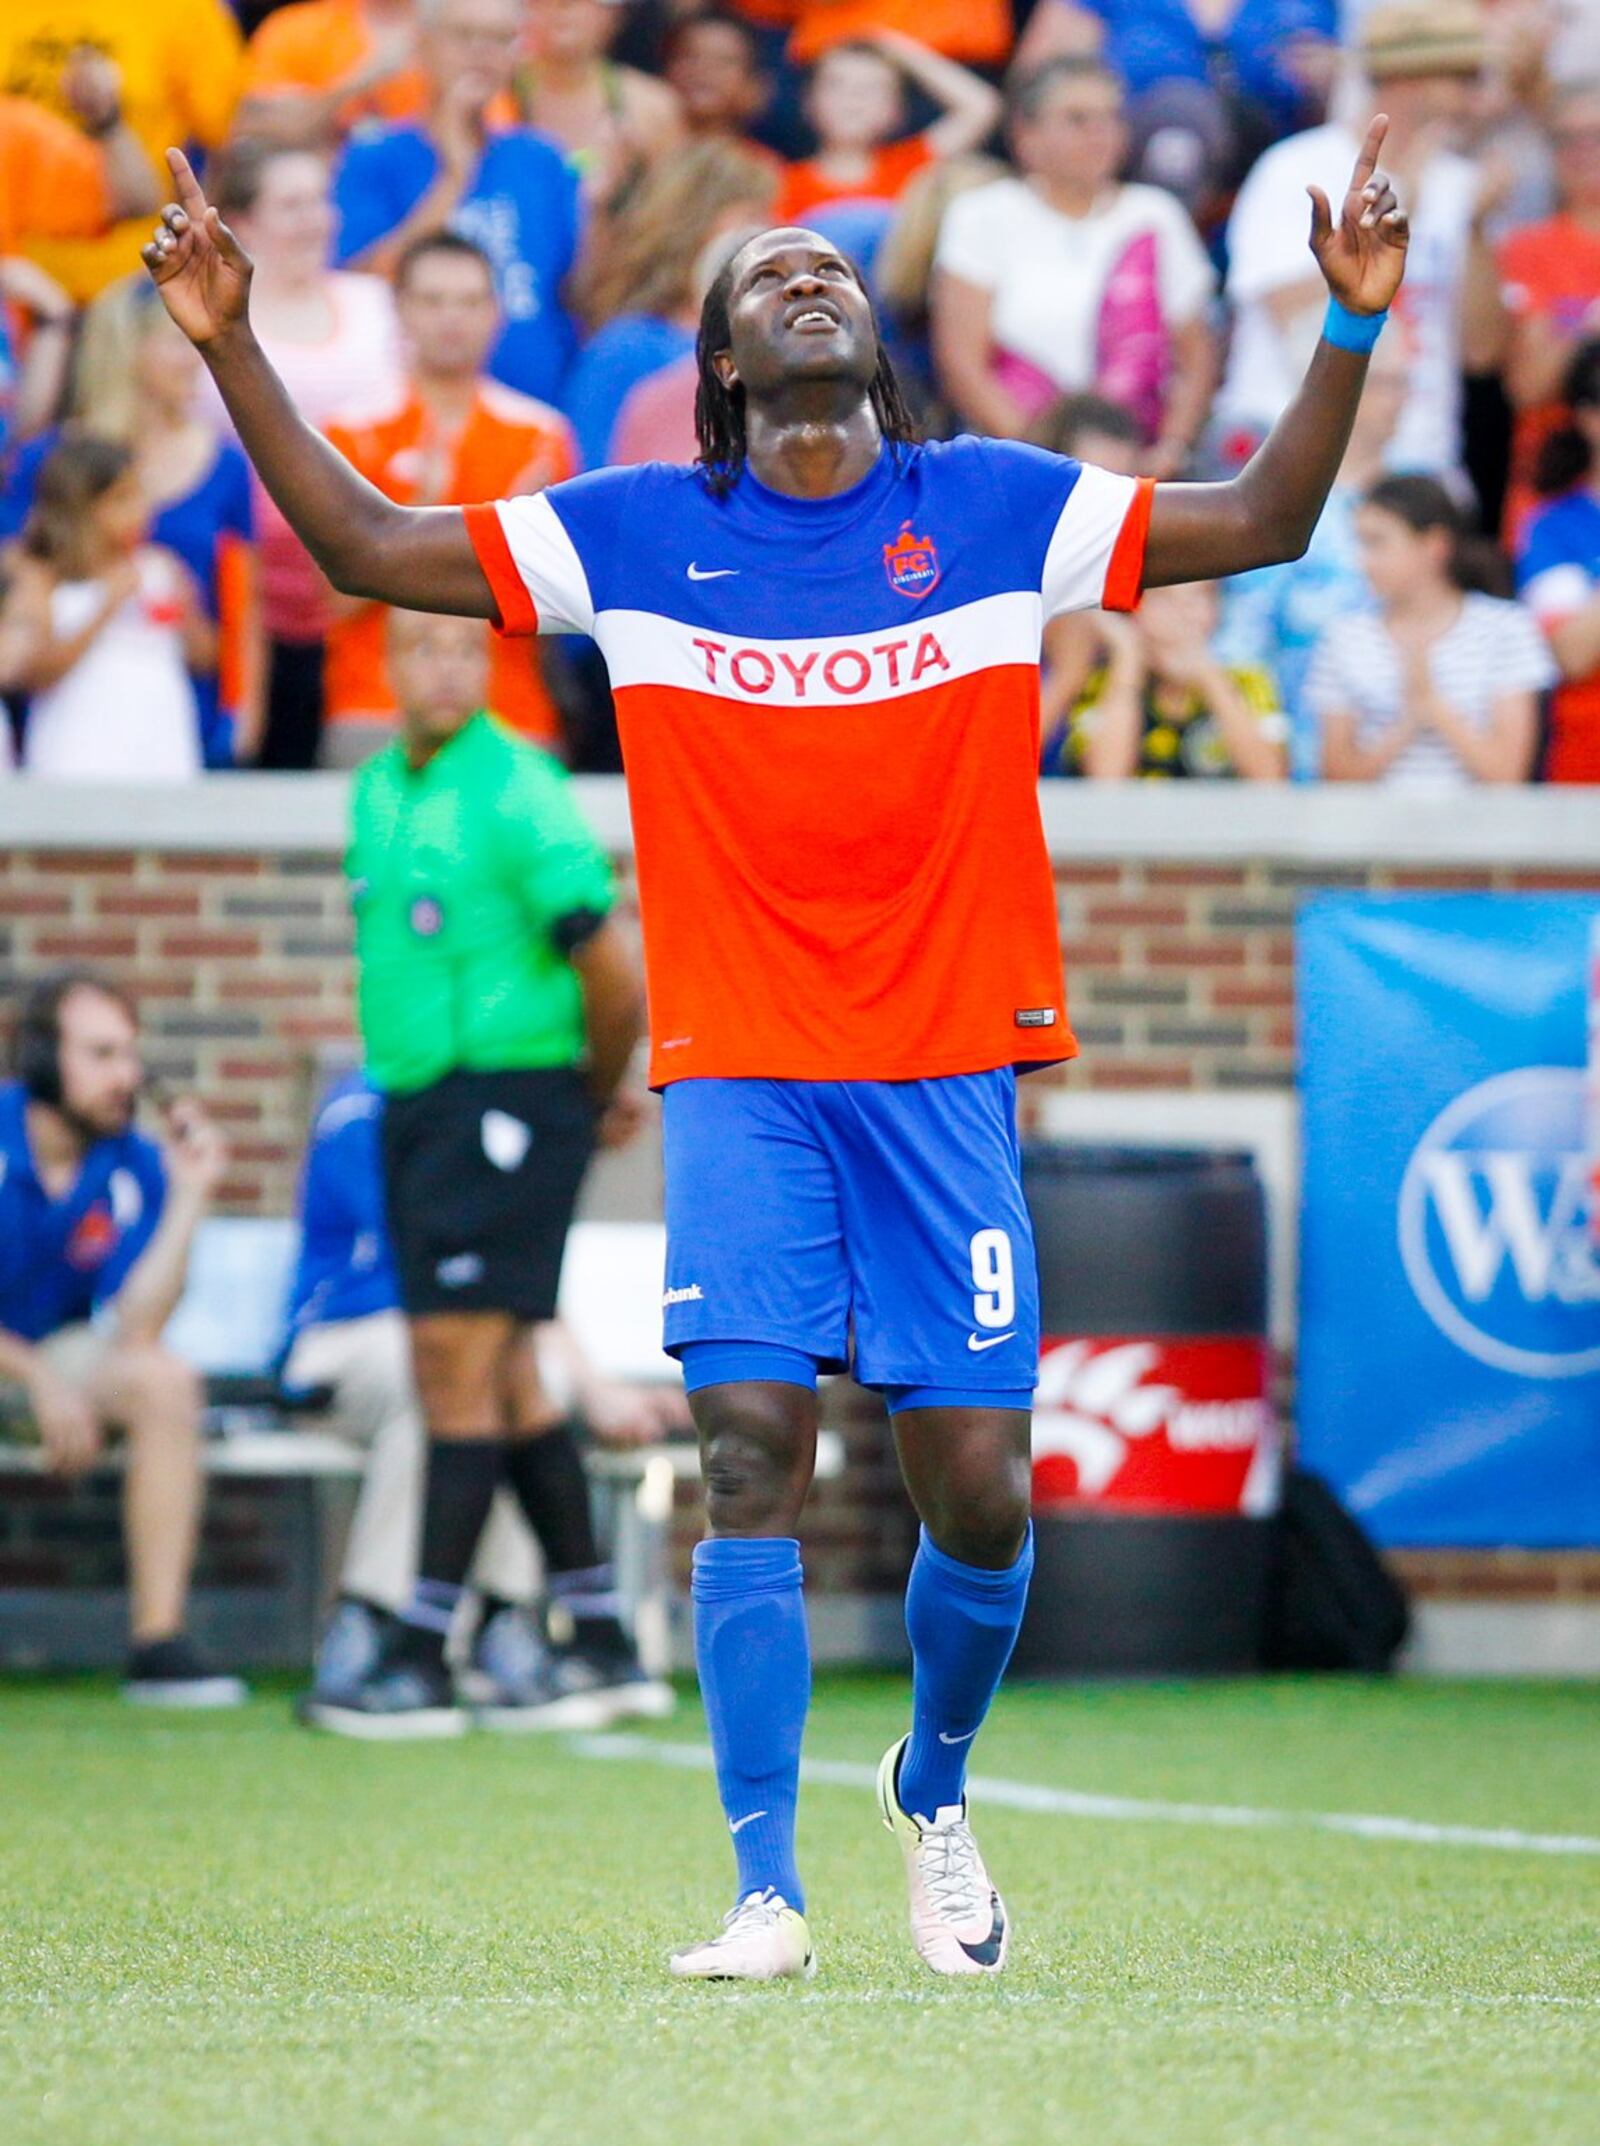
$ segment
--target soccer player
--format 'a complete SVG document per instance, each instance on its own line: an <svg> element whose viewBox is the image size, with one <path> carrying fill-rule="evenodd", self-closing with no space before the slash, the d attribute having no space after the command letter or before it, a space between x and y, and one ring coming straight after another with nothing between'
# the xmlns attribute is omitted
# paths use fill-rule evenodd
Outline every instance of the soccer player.
<svg viewBox="0 0 1600 2146"><path fill-rule="evenodd" d="M609 469L501 507L404 511L362 485L298 419L248 328L249 263L174 152L176 191L144 256L173 315L199 345L268 488L336 586L387 601L491 617L507 632L592 632L610 668L630 785L657 1086L665 1089L668 1345L682 1360L702 1443L708 1519L693 1578L697 1660L739 1880L735 1906L717 1936L674 1957L682 1976L764 1980L813 1972L793 1826L809 1673L796 1526L814 1463L817 1371L844 1362L886 1395L906 1484L924 1524L906 1604L914 1657L912 1732L884 1757L879 1805L905 1852L915 1947L936 1973L985 1974L1004 1966L1012 1930L967 1821L964 1765L1010 1655L1029 1579L1029 1406L1036 1370L1038 1294L1014 1128L1013 1069L1070 1057L1052 879L1036 801L1037 667L1042 618L1075 606L1133 607L1143 586L1217 577L1300 553L1338 468L1373 344L1402 273L1408 225L1377 163L1386 123L1374 120L1337 214L1315 194L1310 238L1332 300L1304 385L1249 466L1227 485L1149 485L1008 442L916 444L857 271L814 232L771 229L734 252L707 295L700 325L699 466Z"/></svg>

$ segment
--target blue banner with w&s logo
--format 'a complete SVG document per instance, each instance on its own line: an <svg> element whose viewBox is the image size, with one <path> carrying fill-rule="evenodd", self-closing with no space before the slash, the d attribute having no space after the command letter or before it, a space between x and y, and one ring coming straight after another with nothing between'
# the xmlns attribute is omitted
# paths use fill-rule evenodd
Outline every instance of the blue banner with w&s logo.
<svg viewBox="0 0 1600 2146"><path fill-rule="evenodd" d="M1591 1209L1594 1127L1586 1074L1587 996L1600 903L1562 896L1319 897L1302 910L1297 944L1304 1158L1298 1395L1300 1457L1327 1477L1380 1541L1397 1545L1600 1545L1600 1235Z"/></svg>

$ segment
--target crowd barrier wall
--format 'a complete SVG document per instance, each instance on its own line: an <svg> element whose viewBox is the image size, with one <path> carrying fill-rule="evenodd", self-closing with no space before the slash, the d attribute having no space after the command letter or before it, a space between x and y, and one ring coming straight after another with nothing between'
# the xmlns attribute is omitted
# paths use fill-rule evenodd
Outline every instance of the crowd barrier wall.
<svg viewBox="0 0 1600 2146"><path fill-rule="evenodd" d="M1600 792L1482 789L1434 798L1358 788L1062 784L1042 790L1081 1061L1029 1083L1028 1114L1047 1126L1134 1108L1176 1140L1229 1097L1227 1116L1282 1124L1294 1106L1294 917L1305 895L1323 889L1600 891ZM142 1006L150 1064L169 1080L197 1087L226 1128L233 1158L220 1200L225 1212L280 1213L289 1209L308 1109L324 1069L353 1051L351 930L340 865L347 784L342 776L211 776L179 790L0 783L0 972L13 989L63 964L93 964L130 986ZM896 1589L912 1539L874 1423L846 1424L852 1466L820 1496L807 1558L841 1652L894 1645ZM1538 1605L1600 1625L1600 1553L1409 1552L1406 1573L1423 1598L1461 1604L1478 1620L1497 1604ZM579 799L616 862L626 915L632 914L631 836L621 780L580 778ZM600 1180L599 1212L646 1212L656 1192L649 1152ZM0 1541L0 1570L24 1548L14 1512Z"/></svg>

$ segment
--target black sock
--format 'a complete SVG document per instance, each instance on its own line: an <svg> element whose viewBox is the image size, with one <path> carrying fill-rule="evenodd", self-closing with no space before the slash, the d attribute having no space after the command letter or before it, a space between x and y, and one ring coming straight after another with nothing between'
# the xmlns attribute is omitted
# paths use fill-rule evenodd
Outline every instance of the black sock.
<svg viewBox="0 0 1600 2146"><path fill-rule="evenodd" d="M504 1447L499 1437L469 1439L429 1438L418 1575L410 1599L400 1612L402 1653L408 1658L440 1663L455 1611L501 1475Z"/></svg>
<svg viewBox="0 0 1600 2146"><path fill-rule="evenodd" d="M590 1651L630 1651L630 1643L620 1621L613 1566L601 1556L595 1535L587 1475L570 1425L565 1422L537 1436L512 1439L506 1450L506 1475L544 1552L550 1598L572 1617L574 1643Z"/></svg>

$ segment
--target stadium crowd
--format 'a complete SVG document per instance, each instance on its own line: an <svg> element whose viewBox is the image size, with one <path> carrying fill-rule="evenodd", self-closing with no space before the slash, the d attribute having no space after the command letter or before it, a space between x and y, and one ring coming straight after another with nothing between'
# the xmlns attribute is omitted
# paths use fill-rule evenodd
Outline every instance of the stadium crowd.
<svg viewBox="0 0 1600 2146"><path fill-rule="evenodd" d="M863 267L922 428L1025 438L1126 472L1207 477L1235 470L1280 412L1318 329L1322 288L1306 249L1307 185L1340 186L1369 108L1391 115L1386 156L1414 223L1410 267L1337 488L1304 559L1223 585L1159 592L1134 618L1061 618L1046 636L1041 768L1055 777L1363 780L1439 788L1471 781L1600 782L1600 4L1586 0L1042 0L786 0L295 0L270 10L218 0L11 0L0 26L0 618L1 752L23 775L172 780L205 768L354 766L395 728L382 615L329 589L251 476L210 381L137 268L173 142L201 160L209 192L255 259L255 327L300 408L373 483L399 501L457 503L536 490L589 466L694 458L694 331L702 291L743 234L777 220L815 225ZM581 770L618 765L602 670L585 642L498 643L490 699L501 716Z"/></svg>

